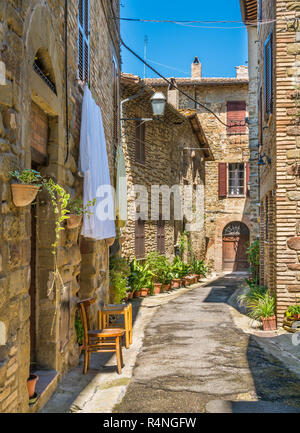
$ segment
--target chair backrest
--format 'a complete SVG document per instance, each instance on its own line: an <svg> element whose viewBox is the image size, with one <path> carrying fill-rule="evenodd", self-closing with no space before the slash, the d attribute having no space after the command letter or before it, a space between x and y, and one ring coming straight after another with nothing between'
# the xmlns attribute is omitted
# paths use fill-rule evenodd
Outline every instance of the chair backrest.
<svg viewBox="0 0 300 433"><path fill-rule="evenodd" d="M97 301L96 300L95 298L87 298L89 299L85 299L78 302L77 303L80 309L81 316L84 332L84 344L87 345L88 343L88 331L90 330L89 311L89 306Z"/></svg>

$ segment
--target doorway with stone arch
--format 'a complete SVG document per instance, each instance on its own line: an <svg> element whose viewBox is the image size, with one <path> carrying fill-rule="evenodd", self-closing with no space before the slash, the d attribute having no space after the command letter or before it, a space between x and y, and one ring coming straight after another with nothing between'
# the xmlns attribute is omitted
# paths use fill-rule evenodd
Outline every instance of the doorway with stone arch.
<svg viewBox="0 0 300 433"><path fill-rule="evenodd" d="M223 271L247 271L249 267L246 251L249 244L250 237L250 233L248 227L243 223L238 221L234 221L226 225L223 231L222 239L223 257Z"/></svg>

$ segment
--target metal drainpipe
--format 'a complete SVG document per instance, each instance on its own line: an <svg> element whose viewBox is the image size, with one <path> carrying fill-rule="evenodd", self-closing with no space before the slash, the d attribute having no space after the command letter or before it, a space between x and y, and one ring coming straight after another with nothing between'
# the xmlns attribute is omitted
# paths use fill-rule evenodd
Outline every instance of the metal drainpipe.
<svg viewBox="0 0 300 433"><path fill-rule="evenodd" d="M67 161L69 156L69 126L68 105L68 70L67 72L68 64L68 27L67 29L68 21L68 0L65 0L65 23L64 21L65 29L65 39L64 43L65 47L65 89L66 107L65 105L66 113L66 140L67 150L66 157L64 163L66 164Z"/></svg>

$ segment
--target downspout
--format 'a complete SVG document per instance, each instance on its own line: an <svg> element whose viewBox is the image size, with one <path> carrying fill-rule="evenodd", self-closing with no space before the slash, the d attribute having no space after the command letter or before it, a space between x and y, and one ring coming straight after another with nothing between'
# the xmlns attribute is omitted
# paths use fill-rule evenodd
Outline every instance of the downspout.
<svg viewBox="0 0 300 433"><path fill-rule="evenodd" d="M67 71L68 65L68 27L67 29L68 21L68 0L65 0L65 14L64 18L65 32L65 39L64 43L65 53L65 95L66 101L65 105L66 115L66 142L67 150L65 159L64 163L65 165L67 161L69 156L69 131L68 100L68 69Z"/></svg>

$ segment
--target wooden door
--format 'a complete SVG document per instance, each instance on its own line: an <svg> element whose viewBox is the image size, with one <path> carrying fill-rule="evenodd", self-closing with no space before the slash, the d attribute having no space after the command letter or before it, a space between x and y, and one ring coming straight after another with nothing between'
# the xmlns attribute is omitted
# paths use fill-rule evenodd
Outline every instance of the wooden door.
<svg viewBox="0 0 300 433"><path fill-rule="evenodd" d="M223 271L246 271L249 266L246 252L249 240L249 231L244 224L239 223L231 224L224 229L223 236Z"/></svg>

